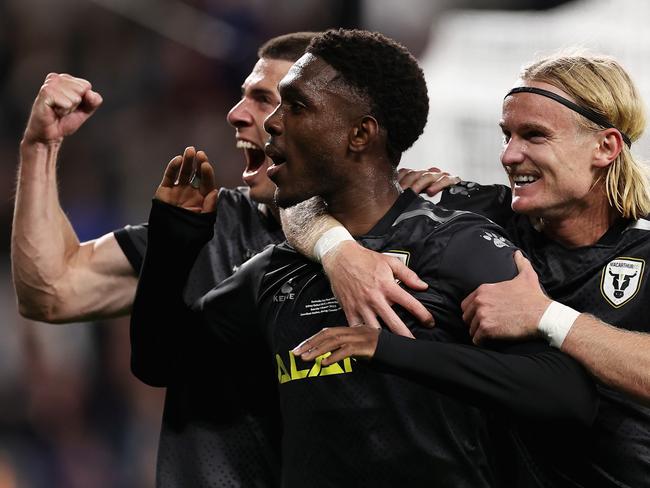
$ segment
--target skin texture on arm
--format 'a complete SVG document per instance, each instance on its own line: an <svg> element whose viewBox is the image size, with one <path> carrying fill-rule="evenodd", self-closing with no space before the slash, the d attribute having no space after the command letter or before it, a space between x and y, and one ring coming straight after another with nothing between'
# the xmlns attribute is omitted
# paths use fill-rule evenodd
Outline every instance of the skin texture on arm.
<svg viewBox="0 0 650 488"><path fill-rule="evenodd" d="M561 350L580 362L592 375L605 384L625 392L650 405L650 334L619 329L603 322L593 316L584 313L579 315L562 344ZM476 344L489 339L519 339L539 336L537 325L542 315L551 301L542 291L536 274L529 262L518 252L515 258L519 273L514 279L500 283L480 286L462 302L463 318L470 326L470 332ZM525 303L526 307L512 307L512 303Z"/></svg>
<svg viewBox="0 0 650 488"><path fill-rule="evenodd" d="M314 252L314 247L319 238L330 229L341 226L340 222L327 213L326 205L320 197L314 197L287 208L281 208L280 213L283 230L289 242L298 252L311 259L316 260Z"/></svg>
<svg viewBox="0 0 650 488"><path fill-rule="evenodd" d="M650 407L650 334L619 329L603 322L593 316L583 313L577 318L562 345L561 350L580 362L597 378L605 384L628 393Z"/></svg>
<svg viewBox="0 0 650 488"><path fill-rule="evenodd" d="M36 97L20 149L20 161L12 231L11 252L13 279L21 314L28 318L49 322L68 322L127 314L133 301L137 278L112 233L95 240L81 243L60 205L56 177L57 158L63 138L76 132L101 104L102 98L87 81L67 75L49 74Z"/></svg>
<svg viewBox="0 0 650 488"><path fill-rule="evenodd" d="M427 286L412 271L396 258L382 255L366 249L352 241L344 241L323 256L322 263L331 283L332 288L344 311L349 325L364 323L375 328L380 327L377 317L381 318L393 333L409 337L413 336L401 319L396 315L391 306L398 303L412 314L425 326L433 326L434 318L421 304L396 283L395 277L414 290L424 290ZM315 259L314 248L319 238L327 231L342 224L328 214L323 201L316 197L281 211L283 227L288 240L294 248L307 257ZM417 193L425 192L431 196L458 182L458 178L434 168L416 171L403 168L399 170L398 177L402 189L408 188Z"/></svg>

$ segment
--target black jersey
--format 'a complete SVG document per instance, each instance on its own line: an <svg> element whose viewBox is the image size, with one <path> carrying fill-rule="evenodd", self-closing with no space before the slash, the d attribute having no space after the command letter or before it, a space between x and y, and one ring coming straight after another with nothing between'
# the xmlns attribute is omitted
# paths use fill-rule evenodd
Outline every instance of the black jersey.
<svg viewBox="0 0 650 488"><path fill-rule="evenodd" d="M167 387L158 451L156 484L160 487L277 487L279 475L279 438L277 413L268 402L275 390L262 391L254 387L245 387L251 371L257 369L252 361L246 365L240 364L229 349L216 350L198 335L178 372L159 385ZM189 276L185 293L189 304L232 274L241 264L270 244L282 241L284 236L278 222L258 210L258 204L250 199L247 187L234 190L220 189L214 237L202 250ZM147 243L147 226L126 226L115 233L116 239L135 270L140 270ZM166 351L170 346L162 344L161 349ZM211 386L218 383L218 390Z"/></svg>
<svg viewBox="0 0 650 488"><path fill-rule="evenodd" d="M366 247L400 257L431 285L427 291L416 295L436 317L438 327L426 331L404 317L420 342L381 332L376 359L369 363L347 359L324 368L319 361L305 363L290 352L296 345L324 327L345 325L345 319L320 265L310 262L285 243L265 250L195 304L194 309L220 344L237 351L242 366L264 353L267 371L273 371L279 388L283 427L283 486L431 486L466 487L507 486L497 468L490 429L484 412L476 405L505 416L520 415L589 422L594 409L592 387L575 361L543 344L529 344L513 353L504 345L502 353L473 347L461 318L460 301L480 283L509 279L517 273L512 258L513 249L496 225L472 213L442 211L407 190L361 242ZM182 282L192 264L194 254L209 237L213 227L208 214L195 214L155 201L150 219L150 243L136 296L132 321L132 369L138 377L154 385L184 360L173 353L163 358L150 345L163 335L179 343L187 339L184 325L188 312L181 299ZM260 385L267 381L265 370L255 374ZM408 379L393 374L408 368ZM432 385L449 396L434 392Z"/></svg>
<svg viewBox="0 0 650 488"><path fill-rule="evenodd" d="M482 185L464 182L444 192L440 204L450 208L467 209L484 214L503 225L514 242L526 252L539 276L541 284L552 298L579 311L589 313L616 327L648 333L650 329L650 287L646 265L650 257L650 221L644 218L636 221L620 219L594 245L569 249L549 239L533 228L527 216L514 214L510 208L510 189L501 185ZM531 434L525 441L546 439L538 449L539 459L547 463L540 468L560 485L592 487L634 487L647 486L650 481L650 409L625 395L599 384L600 406L596 420L590 430L575 432L577 439L566 450L554 440Z"/></svg>

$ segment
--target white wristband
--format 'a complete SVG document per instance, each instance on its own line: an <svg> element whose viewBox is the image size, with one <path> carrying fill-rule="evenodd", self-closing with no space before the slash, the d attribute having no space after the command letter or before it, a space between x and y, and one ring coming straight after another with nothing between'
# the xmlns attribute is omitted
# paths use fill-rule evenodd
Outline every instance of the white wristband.
<svg viewBox="0 0 650 488"><path fill-rule="evenodd" d="M314 247L313 252L316 260L320 263L325 255L326 254L343 241L354 240L352 236L344 226L336 226L327 231L319 238Z"/></svg>
<svg viewBox="0 0 650 488"><path fill-rule="evenodd" d="M549 305L540 319L537 328L544 336L550 345L559 349L574 323L580 313L573 309L553 300Z"/></svg>

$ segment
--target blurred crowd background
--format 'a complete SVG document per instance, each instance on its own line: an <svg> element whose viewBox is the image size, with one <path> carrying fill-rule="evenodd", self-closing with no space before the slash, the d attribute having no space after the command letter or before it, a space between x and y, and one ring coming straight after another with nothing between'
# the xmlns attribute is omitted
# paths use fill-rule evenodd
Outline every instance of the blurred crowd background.
<svg viewBox="0 0 650 488"><path fill-rule="evenodd" d="M228 109L239 99L241 83L255 62L257 47L270 37L292 31L342 27L378 30L404 43L422 62L430 89L431 113L424 136L403 158L403 165L419 168L435 165L470 180L504 182L498 159L501 140L498 122L502 97L515 80L520 65L537 55L570 45L580 45L617 56L633 75L646 100L650 100L650 30L650 4L631 0L279 0L1 0L0 13L0 487L153 487L155 455L164 392L138 383L129 372L128 319L69 325L50 325L28 321L18 315L10 276L9 247L18 146L34 98L48 72L65 72L88 79L105 100L103 106L81 130L64 143L59 166L61 201L81 240L92 238L127 224L146 220L150 199L169 159L191 144L208 152L221 186L239 186L243 159L234 146L233 131L224 120ZM649 153L647 138L633 148L641 157Z"/></svg>

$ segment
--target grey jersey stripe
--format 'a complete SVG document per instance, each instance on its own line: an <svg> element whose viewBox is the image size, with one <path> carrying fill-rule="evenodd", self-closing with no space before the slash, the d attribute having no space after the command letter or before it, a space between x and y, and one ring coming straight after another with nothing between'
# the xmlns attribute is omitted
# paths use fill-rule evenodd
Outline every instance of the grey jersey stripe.
<svg viewBox="0 0 650 488"><path fill-rule="evenodd" d="M443 212L447 215L438 215L431 210L425 209L418 209L403 213L393 222L392 226L395 226L401 222L408 219L419 216L423 216L428 218L436 222L444 223L458 216L468 212L462 211L452 211L446 210Z"/></svg>

